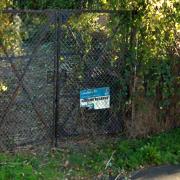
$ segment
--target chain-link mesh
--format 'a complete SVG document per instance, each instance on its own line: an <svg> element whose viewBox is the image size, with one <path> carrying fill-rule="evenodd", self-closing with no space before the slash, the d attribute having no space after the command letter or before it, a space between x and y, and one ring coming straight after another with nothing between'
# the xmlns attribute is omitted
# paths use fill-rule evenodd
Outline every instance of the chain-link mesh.
<svg viewBox="0 0 180 180"><path fill-rule="evenodd" d="M122 131L123 127L123 120L121 111L118 110L117 95L118 90L115 85L118 80L120 68L112 61L118 52L112 44L119 27L118 23L113 30L108 27L112 15L115 19L119 17L119 13L90 13L92 12L82 13L62 12L58 14L60 21L60 35L61 39L60 44L60 64L59 69L61 77L60 80L59 116L58 121L58 135L61 139L64 137L94 136L102 134L114 134ZM84 108L80 108L79 97L80 91L100 87L109 87L111 96L110 108L96 110ZM107 32L111 30L111 34ZM88 22L85 21L87 17Z"/></svg>
<svg viewBox="0 0 180 180"><path fill-rule="evenodd" d="M119 18L119 12L104 12L42 11L15 11L11 10L3 13L6 22L8 23L1 36L0 64L0 149L5 150L28 144L38 144L42 143L47 144L55 140L60 140L64 138L76 137L103 134L114 134L122 131L123 127L123 123L122 112L119 108L119 101L121 100L118 96L119 87L116 86L121 72L121 65L116 63L116 56L120 51L115 45L117 40L121 35L116 36L116 32L119 31L119 24L110 29L109 25L112 21L112 15L114 19ZM80 108L80 91L100 87L110 87L110 108L97 110Z"/></svg>
<svg viewBox="0 0 180 180"><path fill-rule="evenodd" d="M47 72L49 71L53 73L54 69L54 51L55 37L54 33L55 29L53 27L55 23L53 14L43 13L33 13L29 12L27 13L15 11L16 12L8 12L3 14L5 19L9 24L3 32L0 56L0 82L4 88L0 93L0 149L4 150L28 144L39 143L45 140L51 141L52 135L52 130L53 104L54 88L53 84L47 84Z"/></svg>

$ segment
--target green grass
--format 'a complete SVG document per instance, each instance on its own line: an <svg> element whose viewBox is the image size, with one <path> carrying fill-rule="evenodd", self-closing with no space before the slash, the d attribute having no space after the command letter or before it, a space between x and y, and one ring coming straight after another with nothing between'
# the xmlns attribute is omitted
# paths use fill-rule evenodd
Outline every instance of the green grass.
<svg viewBox="0 0 180 180"><path fill-rule="evenodd" d="M104 142L92 147L88 151L82 152L83 151L63 150L58 150L47 153L42 155L30 154L0 154L0 180L18 180L25 179L29 180L40 179L63 179L72 177L75 179L80 179L80 177L84 177L84 179L93 179L91 178L97 176L100 174L107 176L110 171L112 174L116 175L120 172L129 172L143 167L155 165L168 164L180 164L180 128L177 128L166 133L162 133L148 138L143 139L129 140L123 140L119 139L115 140L107 140ZM111 160L107 163L111 156Z"/></svg>

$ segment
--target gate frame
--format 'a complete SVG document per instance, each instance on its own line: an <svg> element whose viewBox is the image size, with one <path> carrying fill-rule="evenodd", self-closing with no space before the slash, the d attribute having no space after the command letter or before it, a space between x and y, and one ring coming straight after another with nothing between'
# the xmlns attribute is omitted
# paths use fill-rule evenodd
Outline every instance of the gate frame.
<svg viewBox="0 0 180 180"><path fill-rule="evenodd" d="M124 9L116 10L103 10L83 9L65 9L55 10L51 9L41 10L22 10L10 9L9 9L1 11L4 13L16 14L20 13L24 13L43 14L50 14L55 18L54 25L55 23L55 28L56 38L54 39L56 47L55 46L54 57L54 80L53 84L54 88L53 101L53 125L52 130L53 128L52 137L52 146L56 148L58 147L58 140L59 142L58 134L58 130L59 110L59 106L60 96L59 92L60 88L60 73L59 66L60 68L60 63L59 59L61 54L61 34L62 16L63 14L82 13L106 13L110 14L117 13L122 14L125 12L130 12L132 16L137 13L137 10L128 10Z"/></svg>
<svg viewBox="0 0 180 180"><path fill-rule="evenodd" d="M55 73L55 89L54 110L55 114L54 115L54 139L53 144L56 149L58 146L58 139L59 141L58 134L58 129L59 111L59 105L60 97L59 93L60 87L59 78L60 74L59 70L60 64L59 60L61 53L61 33L62 17L64 14L66 15L74 13L74 14L79 13L105 13L109 14L118 13L120 14L126 12L130 12L132 16L138 11L134 10L128 10L124 9L118 10L100 10L82 9L62 9L58 10L46 10L51 12L54 11L56 20L56 46L57 53L56 51ZM45 11L43 10L39 10L39 12Z"/></svg>

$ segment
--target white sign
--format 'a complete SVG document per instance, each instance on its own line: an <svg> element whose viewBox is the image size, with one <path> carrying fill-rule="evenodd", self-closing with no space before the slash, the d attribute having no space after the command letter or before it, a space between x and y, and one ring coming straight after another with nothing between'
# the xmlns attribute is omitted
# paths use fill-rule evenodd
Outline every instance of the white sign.
<svg viewBox="0 0 180 180"><path fill-rule="evenodd" d="M105 109L110 108L110 88L108 87L101 87L103 88L98 88L82 90L80 92L80 107L83 107L91 109Z"/></svg>

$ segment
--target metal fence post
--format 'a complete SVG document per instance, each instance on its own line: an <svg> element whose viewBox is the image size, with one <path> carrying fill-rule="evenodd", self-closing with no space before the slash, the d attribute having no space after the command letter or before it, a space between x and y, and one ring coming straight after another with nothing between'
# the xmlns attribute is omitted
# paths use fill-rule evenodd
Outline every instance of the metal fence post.
<svg viewBox="0 0 180 180"><path fill-rule="evenodd" d="M58 127L59 111L59 67L60 51L60 22L59 11L57 11L55 12L56 26L56 44L55 42L56 48L55 47L56 51L55 68L55 103L54 120L54 147L57 147L58 145Z"/></svg>

